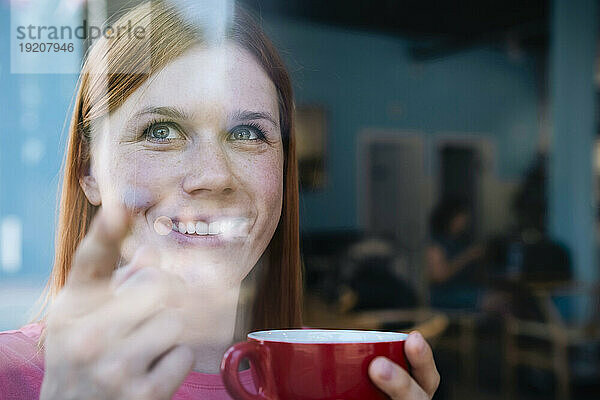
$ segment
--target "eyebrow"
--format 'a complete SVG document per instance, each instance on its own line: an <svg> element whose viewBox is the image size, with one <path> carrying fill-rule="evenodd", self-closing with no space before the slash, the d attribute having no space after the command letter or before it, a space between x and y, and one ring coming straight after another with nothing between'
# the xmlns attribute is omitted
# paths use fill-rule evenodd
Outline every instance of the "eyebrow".
<svg viewBox="0 0 600 400"><path fill-rule="evenodd" d="M266 112L262 112L243 110L238 110L233 113L233 119L236 120L261 120L259 119L265 120L269 122L276 128L278 127L278 124L270 113Z"/></svg>
<svg viewBox="0 0 600 400"><path fill-rule="evenodd" d="M164 107L146 107L135 113L134 117L137 117L148 114L155 114L178 120L182 120L191 119L191 115L181 108L166 106ZM269 112L242 110L237 110L232 114L232 119L240 121L249 120L265 120L271 123L274 127L278 128L278 124Z"/></svg>
<svg viewBox="0 0 600 400"><path fill-rule="evenodd" d="M162 115L169 118L181 120L190 119L190 115L183 110L179 108L175 107L145 107L138 112L133 116L139 116L149 114L155 114Z"/></svg>

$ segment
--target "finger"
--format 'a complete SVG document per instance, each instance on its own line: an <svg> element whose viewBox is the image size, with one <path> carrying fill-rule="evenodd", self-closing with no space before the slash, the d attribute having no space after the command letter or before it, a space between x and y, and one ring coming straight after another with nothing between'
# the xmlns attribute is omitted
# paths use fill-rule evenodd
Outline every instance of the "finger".
<svg viewBox="0 0 600 400"><path fill-rule="evenodd" d="M113 275L111 281L111 288L115 289L117 288L126 281L134 274L144 267L156 267L160 266L160 258L161 254L158 250L147 245L144 245L137 249L130 263L123 267L116 270Z"/></svg>
<svg viewBox="0 0 600 400"><path fill-rule="evenodd" d="M92 312L100 306L111 300L112 296L106 285L100 284L96 284L83 287L71 287L66 290L61 290L56 298L49 307L47 321L47 326L50 332L57 330L60 331L63 327L68 328L74 319Z"/></svg>
<svg viewBox="0 0 600 400"><path fill-rule="evenodd" d="M76 361L85 363L95 359L116 342L120 341L150 318L164 310L169 303L177 303L169 299L177 296L172 294L169 285L162 282L156 283L147 283L129 287L121 286L121 293L117 296L113 296L111 300L101 306L77 319L78 329L71 329L59 339L69 347Z"/></svg>
<svg viewBox="0 0 600 400"><path fill-rule="evenodd" d="M120 257L120 249L121 243L126 236L129 228L130 216L123 207L116 207L110 209L102 208L94 219L87 234L78 247L75 254L69 277L68 283L75 286L96 281L110 278Z"/></svg>
<svg viewBox="0 0 600 400"><path fill-rule="evenodd" d="M149 318L165 309L169 296L168 289L161 285L153 285L147 284L128 288L92 312L81 317L78 322L83 328L78 331L72 341L76 343L83 341L82 347L89 346L90 350L103 348L107 344L124 337Z"/></svg>
<svg viewBox="0 0 600 400"><path fill-rule="evenodd" d="M148 290L156 290L160 291L165 295L164 302L170 306L181 306L182 302L186 295L187 288L185 282L178 276L172 273L156 267L145 266L139 268L129 275L114 291L117 296L125 292L130 288L145 288Z"/></svg>
<svg viewBox="0 0 600 400"><path fill-rule="evenodd" d="M431 348L423 337L417 330L410 333L405 343L405 353L411 367L411 374L416 381L431 398L439 386L440 380L440 376L437 370Z"/></svg>
<svg viewBox="0 0 600 400"><path fill-rule="evenodd" d="M140 326L132 332L123 340L112 348L109 354L104 357L101 363L107 365L120 365L120 373L126 377L145 375L150 369L152 363L162 355L175 346L180 343L180 338L184 328L184 323L181 315L176 309L166 309L146 321Z"/></svg>
<svg viewBox="0 0 600 400"><path fill-rule="evenodd" d="M136 385L135 392L131 398L148 399L148 398L161 399L170 399L179 387L193 366L194 360L194 355L192 350L188 346L180 345L175 347L163 356L154 366L142 381Z"/></svg>
<svg viewBox="0 0 600 400"><path fill-rule="evenodd" d="M394 400L427 400L431 398L411 377L404 369L385 357L378 357L373 360L369 366L369 375L374 384Z"/></svg>

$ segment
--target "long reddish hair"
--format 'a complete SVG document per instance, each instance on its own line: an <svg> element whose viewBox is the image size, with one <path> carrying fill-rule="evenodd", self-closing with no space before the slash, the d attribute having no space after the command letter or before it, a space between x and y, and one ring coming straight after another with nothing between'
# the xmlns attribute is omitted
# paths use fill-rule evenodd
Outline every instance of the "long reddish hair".
<svg viewBox="0 0 600 400"><path fill-rule="evenodd" d="M195 45L202 42L203 32L198 26L185 20L179 10L163 1L153 1L136 7L122 16L114 26L141 26L146 34L142 39L126 34L101 39L90 49L80 75L64 163L64 172L60 200L54 264L47 286L46 305L50 303L64 285L68 276L76 249L85 235L98 208L88 201L80 185L80 179L90 164L90 127L93 121L115 110L154 73ZM249 51L259 63L275 85L278 97L280 125L284 152L283 204L281 217L273 237L267 249L269 259L264 271L266 278L259 281L254 300L251 329L269 329L301 326L302 285L299 247L298 184L293 123L294 104L291 82L285 66L273 45L254 18L245 10L236 5L233 20L227 32L227 38Z"/></svg>

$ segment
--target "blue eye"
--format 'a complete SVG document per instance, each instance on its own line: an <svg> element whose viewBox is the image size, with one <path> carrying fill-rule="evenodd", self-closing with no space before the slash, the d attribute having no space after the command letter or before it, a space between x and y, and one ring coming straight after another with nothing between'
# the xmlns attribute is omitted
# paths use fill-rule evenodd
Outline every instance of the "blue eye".
<svg viewBox="0 0 600 400"><path fill-rule="evenodd" d="M231 130L229 138L235 141L240 140L244 141L265 140L265 135L261 128L252 124L238 126Z"/></svg>
<svg viewBox="0 0 600 400"><path fill-rule="evenodd" d="M169 142L173 140L180 139L183 137L178 130L171 123L163 122L154 122L149 125L144 131L144 135L148 141L153 142L160 143Z"/></svg>

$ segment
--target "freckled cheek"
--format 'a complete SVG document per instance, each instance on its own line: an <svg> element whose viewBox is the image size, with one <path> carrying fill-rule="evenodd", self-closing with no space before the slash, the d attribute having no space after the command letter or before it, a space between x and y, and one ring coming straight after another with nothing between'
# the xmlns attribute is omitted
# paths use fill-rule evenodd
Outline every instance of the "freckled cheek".
<svg viewBox="0 0 600 400"><path fill-rule="evenodd" d="M155 157L145 157L138 152L137 154L116 154L111 161L112 166L107 171L107 177L105 187L105 192L109 192L111 198L118 201L134 212L140 212L155 204L169 192L173 190L172 185L173 178L171 173L174 169L166 162Z"/></svg>
<svg viewBox="0 0 600 400"><path fill-rule="evenodd" d="M256 165L256 172L253 176L252 184L259 213L264 214L262 218L267 218L266 225L276 225L279 219L283 194L283 163L277 158L273 157L262 162Z"/></svg>

